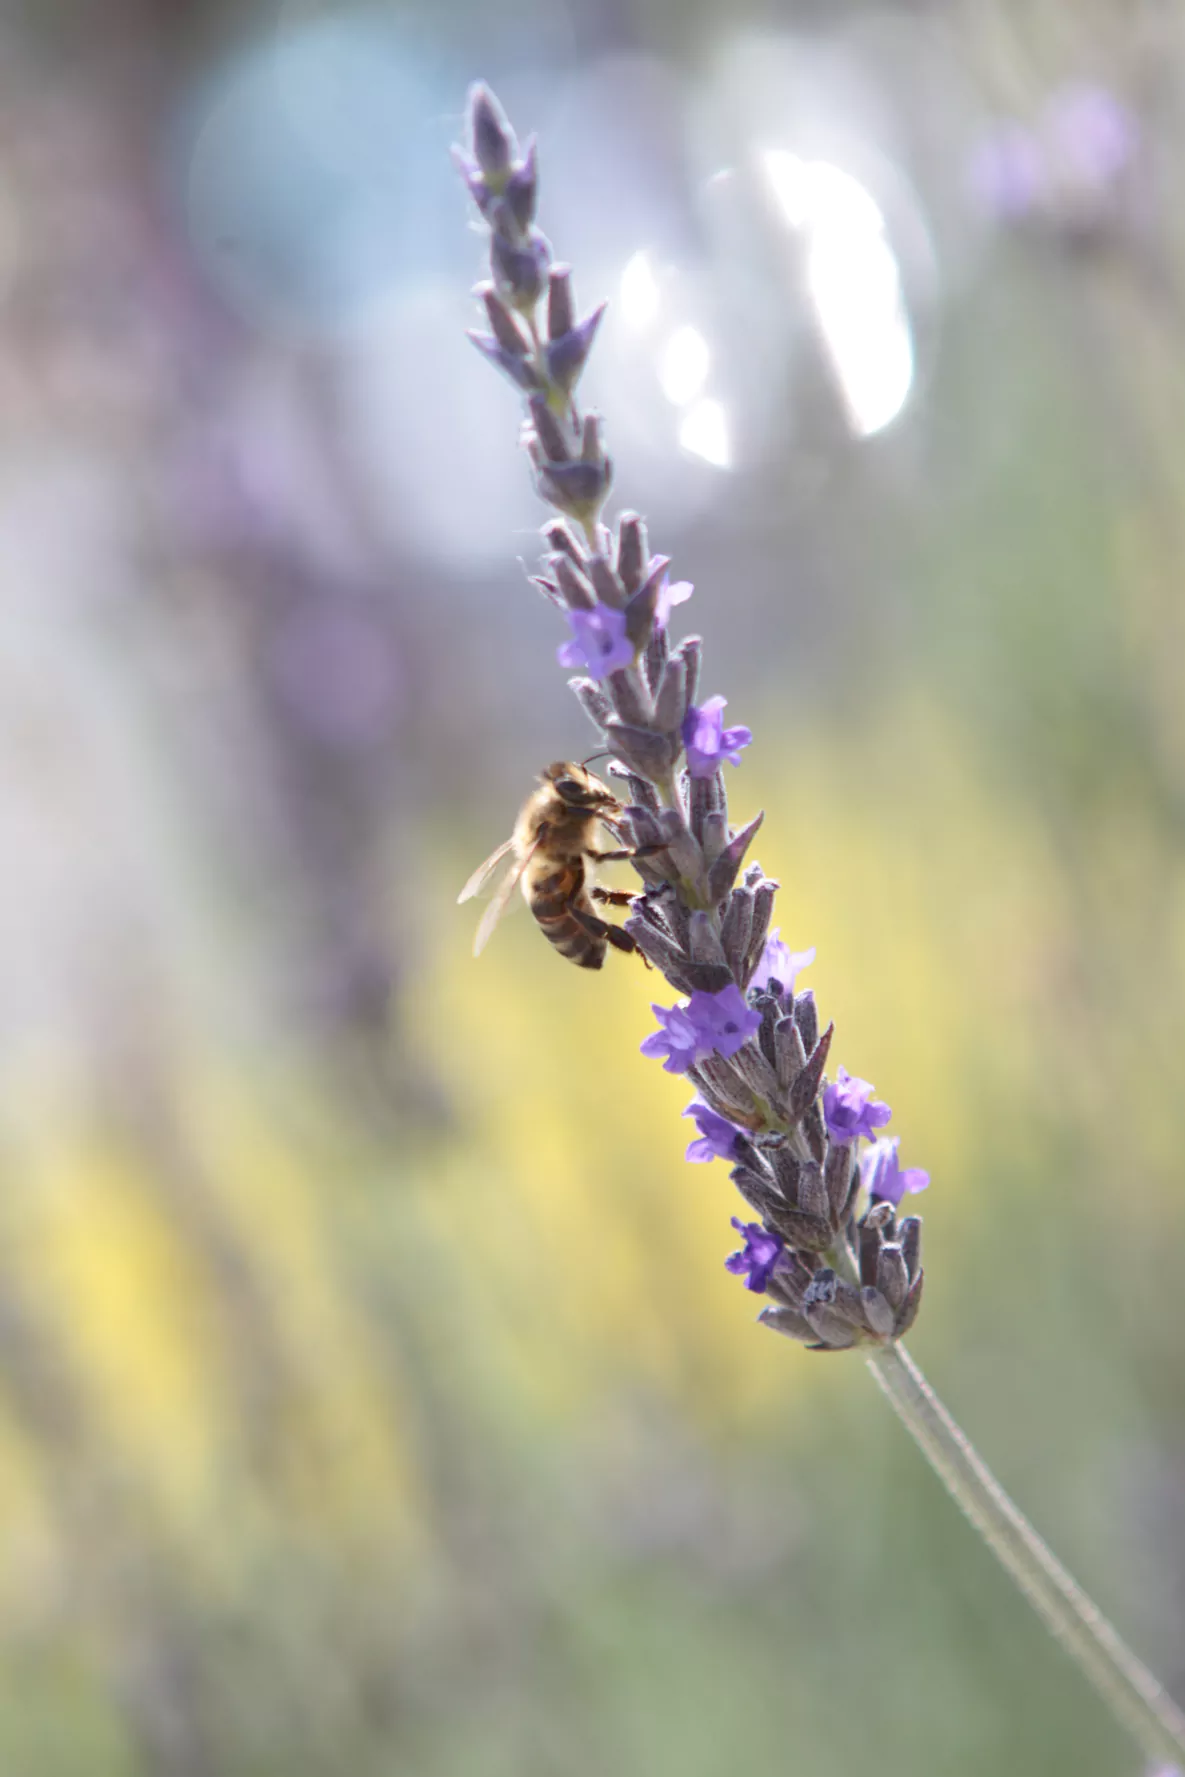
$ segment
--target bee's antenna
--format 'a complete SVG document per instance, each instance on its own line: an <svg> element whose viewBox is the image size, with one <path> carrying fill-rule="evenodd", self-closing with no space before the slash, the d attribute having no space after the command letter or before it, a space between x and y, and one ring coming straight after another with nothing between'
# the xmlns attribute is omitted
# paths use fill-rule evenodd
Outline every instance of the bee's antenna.
<svg viewBox="0 0 1185 1777"><path fill-rule="evenodd" d="M581 761L582 768L585 768L594 761L601 758L617 756L609 749L601 749Z"/></svg>

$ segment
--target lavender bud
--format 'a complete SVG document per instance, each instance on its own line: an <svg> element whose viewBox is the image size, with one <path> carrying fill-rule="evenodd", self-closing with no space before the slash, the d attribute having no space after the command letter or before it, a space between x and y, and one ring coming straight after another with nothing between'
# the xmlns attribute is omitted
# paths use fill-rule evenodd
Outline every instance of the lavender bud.
<svg viewBox="0 0 1185 1777"><path fill-rule="evenodd" d="M793 1120L800 1119L817 1096L834 1030L834 1024L829 1024L816 1046L804 1068L792 1085L789 1096L790 1115Z"/></svg>
<svg viewBox="0 0 1185 1777"><path fill-rule="evenodd" d="M726 810L708 812L703 819L701 832L698 836L705 859L710 866L722 853L728 838L728 826ZM737 965L738 979L743 979L743 957L738 957Z"/></svg>
<svg viewBox="0 0 1185 1777"><path fill-rule="evenodd" d="M640 588L646 575L649 556L645 523L638 514L627 512L619 517L616 557L616 568L628 595L633 596Z"/></svg>
<svg viewBox="0 0 1185 1777"><path fill-rule="evenodd" d="M721 940L732 970L739 980L739 969L746 952L752 917L752 892L741 887L733 890L728 902L721 925Z"/></svg>
<svg viewBox="0 0 1185 1777"><path fill-rule="evenodd" d="M903 1337L911 1328L916 1318L921 1304L924 1281L924 1270L919 1270L911 1286L905 1302L897 1316L893 1335L898 1338Z"/></svg>
<svg viewBox="0 0 1185 1777"><path fill-rule="evenodd" d="M766 1221L793 1246L806 1252L821 1252L826 1250L833 1238L832 1230L826 1218L808 1214L787 1206L779 1199L772 1208L765 1213Z"/></svg>
<svg viewBox="0 0 1185 1777"><path fill-rule="evenodd" d="M687 688L687 696L689 704L695 704L698 688L702 655L702 638L692 635L683 639L676 651L686 664Z"/></svg>
<svg viewBox="0 0 1185 1777"><path fill-rule="evenodd" d="M821 1164L825 1156L827 1141L822 1115L817 1102L812 1102L803 1115L801 1122L801 1132L811 1155Z"/></svg>
<svg viewBox="0 0 1185 1777"><path fill-rule="evenodd" d="M508 351L492 337L473 330L467 330L467 337L486 358L508 377L520 391L529 394L539 389L539 379L533 365L528 361Z"/></svg>
<svg viewBox="0 0 1185 1777"><path fill-rule="evenodd" d="M601 602L615 609L621 609L625 602L624 591L606 555L598 552L591 555L587 563L587 572L597 596ZM634 637L629 634L629 640L637 645Z"/></svg>
<svg viewBox="0 0 1185 1777"><path fill-rule="evenodd" d="M757 1034L759 1046L763 1055L772 1069L775 1064L774 1026L777 1018L777 1006L772 997L767 997L761 1007L762 1021Z"/></svg>
<svg viewBox="0 0 1185 1777"><path fill-rule="evenodd" d="M539 493L554 506L582 522L589 520L599 511L608 495L611 484L611 464L606 457L598 463L577 462L536 464L536 480Z"/></svg>
<svg viewBox="0 0 1185 1777"><path fill-rule="evenodd" d="M780 1188L788 1203L795 1204L798 1199L798 1187L802 1164L795 1156L787 1145L772 1149L772 1159L774 1174Z"/></svg>
<svg viewBox="0 0 1185 1777"><path fill-rule="evenodd" d="M477 286L475 292L483 301L494 337L505 351L525 357L531 352L531 341L527 333L510 309L504 304L493 285L487 282Z"/></svg>
<svg viewBox="0 0 1185 1777"><path fill-rule="evenodd" d="M558 418L553 414L544 396L540 394L532 398L528 403L534 439L538 446L540 454L536 466L563 464L572 461L572 449Z"/></svg>
<svg viewBox="0 0 1185 1777"><path fill-rule="evenodd" d="M778 1195L771 1182L741 1165L732 1169L730 1176L738 1191L744 1199L763 1219L768 1220L771 1213L779 1207Z"/></svg>
<svg viewBox="0 0 1185 1777"><path fill-rule="evenodd" d="M693 911L690 920L690 951L693 961L717 964L729 973L727 959L713 922L709 915L702 911Z"/></svg>
<svg viewBox="0 0 1185 1777"><path fill-rule="evenodd" d="M660 683L669 658L669 641L666 629L656 625L652 630L647 644L643 662L646 679L649 689L653 693Z"/></svg>
<svg viewBox="0 0 1185 1777"><path fill-rule="evenodd" d="M692 778L688 788L688 819L692 831L702 843L703 824L708 815L719 810L719 792L716 777ZM659 720L656 710L656 723L666 731L670 732L669 726Z"/></svg>
<svg viewBox="0 0 1185 1777"><path fill-rule="evenodd" d="M490 261L495 283L500 294L515 308L527 313L533 312L544 290L551 250L548 240L538 229L530 228L520 242L515 242L499 231L492 232L490 239Z"/></svg>
<svg viewBox="0 0 1185 1777"><path fill-rule="evenodd" d="M758 1317L759 1323L779 1333L803 1343L808 1343L816 1337L815 1329L799 1314L787 1307L765 1308Z"/></svg>
<svg viewBox="0 0 1185 1777"><path fill-rule="evenodd" d="M795 1079L799 1077L806 1065L807 1052L794 1019L784 1018L775 1025L775 1063L780 1091L788 1092Z"/></svg>
<svg viewBox="0 0 1185 1777"><path fill-rule="evenodd" d="M571 284L571 268L566 265L553 265L549 274L547 320L547 331L549 340L555 342L574 328L575 316Z"/></svg>
<svg viewBox="0 0 1185 1777"><path fill-rule="evenodd" d="M602 304L578 325L557 336L552 336L544 352L548 375L552 383L567 395L571 394L585 366L606 305Z"/></svg>
<svg viewBox="0 0 1185 1777"><path fill-rule="evenodd" d="M856 1343L856 1332L834 1308L821 1307L807 1313L806 1317L819 1338L822 1348L833 1350L848 1349Z"/></svg>
<svg viewBox="0 0 1185 1777"><path fill-rule="evenodd" d="M639 648L647 647L655 630L654 618L658 587L649 581L629 601L626 607L627 623L627 633Z"/></svg>
<svg viewBox="0 0 1185 1777"><path fill-rule="evenodd" d="M754 915L748 955L746 962L746 980L751 976L763 952L768 932L777 886L775 882L765 878L758 865L751 865L745 879L754 889Z"/></svg>
<svg viewBox="0 0 1185 1777"><path fill-rule="evenodd" d="M741 1133L735 1138L734 1147L735 1157L739 1164L770 1184L774 1183L772 1172L761 1152L747 1134Z"/></svg>
<svg viewBox="0 0 1185 1777"><path fill-rule="evenodd" d="M871 1330L880 1337L890 1337L894 1331L894 1312L887 1300L877 1289L866 1287L861 1292L865 1319Z"/></svg>
<svg viewBox="0 0 1185 1777"><path fill-rule="evenodd" d="M859 1246L858 1257L861 1282L865 1287L875 1287L879 1255L882 1244L880 1227L870 1224L866 1217L858 1229Z"/></svg>
<svg viewBox="0 0 1185 1777"><path fill-rule="evenodd" d="M547 523L543 528L543 534L552 551L565 555L578 567L583 567L585 557L583 549L566 521L561 519L555 519Z"/></svg>
<svg viewBox="0 0 1185 1777"><path fill-rule="evenodd" d="M920 1267L920 1253L922 1222L919 1216L910 1216L903 1219L900 1225L899 1236L902 1252L911 1280L917 1275Z"/></svg>
<svg viewBox="0 0 1185 1777"><path fill-rule="evenodd" d="M613 719L603 724L607 744L614 754L633 770L653 777L662 775L671 765L671 751L668 741L648 729L638 728Z"/></svg>
<svg viewBox="0 0 1185 1777"><path fill-rule="evenodd" d="M695 990L687 984L683 968L684 957L673 940L640 915L632 915L624 921L624 928L635 941L642 952L680 991L688 994Z"/></svg>
<svg viewBox="0 0 1185 1777"><path fill-rule="evenodd" d="M828 1218L828 1202L821 1169L816 1163L808 1162L800 1165L797 1199L797 1205L803 1212L824 1220Z"/></svg>
<svg viewBox="0 0 1185 1777"><path fill-rule="evenodd" d="M776 1078L772 1068L758 1047L748 1041L731 1059L734 1068L756 1096L770 1104L776 1096ZM731 972L728 973L728 983L732 982Z"/></svg>
<svg viewBox="0 0 1185 1777"><path fill-rule="evenodd" d="M528 141L521 161L514 165L504 187L501 204L516 229L525 233L533 222L536 210L538 177L536 140L533 135Z"/></svg>
<svg viewBox="0 0 1185 1777"><path fill-rule="evenodd" d="M688 714L688 669L680 659L673 659L666 667L659 693L654 701L654 725L665 734L678 734L682 726L682 718ZM705 778L694 778L693 785L712 781Z"/></svg>
<svg viewBox="0 0 1185 1777"><path fill-rule="evenodd" d="M813 1050L818 1040L818 1023L817 1010L814 995L810 989L794 997L793 1014L807 1052Z"/></svg>
<svg viewBox="0 0 1185 1777"><path fill-rule="evenodd" d="M895 1310L903 1305L910 1286L908 1269L900 1248L894 1244L881 1247L877 1263L876 1287Z"/></svg>
<svg viewBox="0 0 1185 1777"><path fill-rule="evenodd" d="M550 567L569 609L594 610L597 602L595 595L584 576L565 555L557 554L551 558Z"/></svg>
<svg viewBox="0 0 1185 1777"><path fill-rule="evenodd" d="M650 731L653 723L653 707L639 676L635 672L624 669L617 669L608 675L607 683L608 691L620 719L627 724ZM662 740L666 770L677 756L677 745L665 737L655 735L655 740Z"/></svg>
<svg viewBox="0 0 1185 1777"><path fill-rule="evenodd" d="M603 730L612 717L612 706L596 682L587 678L571 678L568 683L595 726Z"/></svg>
<svg viewBox="0 0 1185 1777"><path fill-rule="evenodd" d="M751 841L763 822L765 812L760 812L730 840L712 866L709 877L709 895L714 905L722 901L732 888ZM765 912L765 923L768 928L769 911L773 900L773 892L771 887ZM757 897L754 901L754 924L757 916ZM749 955L753 953L753 939L751 930ZM765 935L763 931L758 953L763 946ZM757 964L754 957L748 975Z"/></svg>
<svg viewBox="0 0 1185 1777"><path fill-rule="evenodd" d="M484 83L478 82L471 87L468 95L469 127L474 158L483 173L496 185L510 169L517 146L515 134L498 100Z"/></svg>
<svg viewBox="0 0 1185 1777"><path fill-rule="evenodd" d="M833 1224L838 1227L842 1227L853 1178L853 1153L851 1144L831 1143L828 1148L824 1164L824 1178Z"/></svg>

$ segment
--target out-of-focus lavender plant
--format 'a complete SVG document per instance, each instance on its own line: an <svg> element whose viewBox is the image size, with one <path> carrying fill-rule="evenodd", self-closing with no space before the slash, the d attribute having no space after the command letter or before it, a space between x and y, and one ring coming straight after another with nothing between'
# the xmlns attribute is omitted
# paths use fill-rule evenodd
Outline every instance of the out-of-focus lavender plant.
<svg viewBox="0 0 1185 1777"><path fill-rule="evenodd" d="M1071 245L1088 245L1113 237L1127 216L1141 148L1141 133L1136 117L1120 97L1102 85L1075 83L1055 88L1030 124L1013 118L1000 121L981 138L971 157L968 176L972 195L988 215L1001 225L1045 234Z"/></svg>
<svg viewBox="0 0 1185 1777"><path fill-rule="evenodd" d="M454 154L487 231L490 278L477 287L488 327L470 336L526 404L523 438L539 494L558 514L543 529L549 552L536 584L566 620L570 634L557 650L561 665L583 669L570 682L630 796L619 823L642 881L625 929L679 997L675 1005L653 1005L658 1025L641 1050L693 1084L691 1162L723 1158L754 1220L732 1219L743 1245L726 1262L749 1291L770 1298L760 1320L814 1350L864 1349L878 1382L949 1490L1038 1611L1151 1759L1176 1758L1185 1748L1185 1717L1116 1635L1004 1493L898 1342L917 1314L921 1299L920 1218L897 1213L904 1198L929 1184L925 1171L900 1167L898 1138L881 1134L892 1115L871 1084L840 1067L832 1080L826 1074L835 1028L821 1028L813 992L796 992L796 978L815 953L793 953L770 926L777 886L748 855L763 815L735 829L729 821L723 764L739 765L754 736L744 725L724 726L724 697L700 698L702 643L696 636L671 644L670 612L691 590L669 582L669 558L652 554L642 518L625 511L611 529L603 520L613 475L598 415L582 412L575 397L604 309L578 319L571 276L536 223L538 168L534 140L522 148L490 90L479 84L470 91L467 145ZM1117 127L1107 146L1101 113L1092 122L1096 144L1117 171L1125 156Z"/></svg>

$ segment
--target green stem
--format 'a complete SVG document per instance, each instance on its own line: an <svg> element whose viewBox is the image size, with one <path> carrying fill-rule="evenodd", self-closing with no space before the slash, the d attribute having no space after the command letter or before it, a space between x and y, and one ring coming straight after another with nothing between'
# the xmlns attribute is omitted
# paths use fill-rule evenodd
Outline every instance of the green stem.
<svg viewBox="0 0 1185 1777"><path fill-rule="evenodd" d="M1049 1630L1075 1658L1095 1690L1151 1760L1167 1760L1185 1770L1185 1717L1159 1682L1130 1651L1108 1621L1067 1572L992 1475L903 1347L895 1342L878 1348L866 1357L874 1378L958 1505L1028 1599Z"/></svg>

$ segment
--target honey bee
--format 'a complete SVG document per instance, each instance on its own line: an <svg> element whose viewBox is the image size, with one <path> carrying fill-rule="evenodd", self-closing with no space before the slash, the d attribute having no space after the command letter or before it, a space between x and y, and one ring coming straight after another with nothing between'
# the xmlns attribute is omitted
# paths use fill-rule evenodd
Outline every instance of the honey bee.
<svg viewBox="0 0 1185 1777"><path fill-rule="evenodd" d="M560 954L582 968L601 969L609 944L626 953L638 950L632 936L598 916L592 903L627 906L634 897L628 893L605 890L592 884L590 863L634 858L662 847L598 849L593 840L601 824L617 839L616 822L625 811L608 786L581 764L560 761L550 764L540 775L539 784L520 810L513 834L478 867L457 898L462 903L477 893L504 858L514 859L481 920L475 937L474 954L480 954L520 883L527 904L543 932Z"/></svg>

